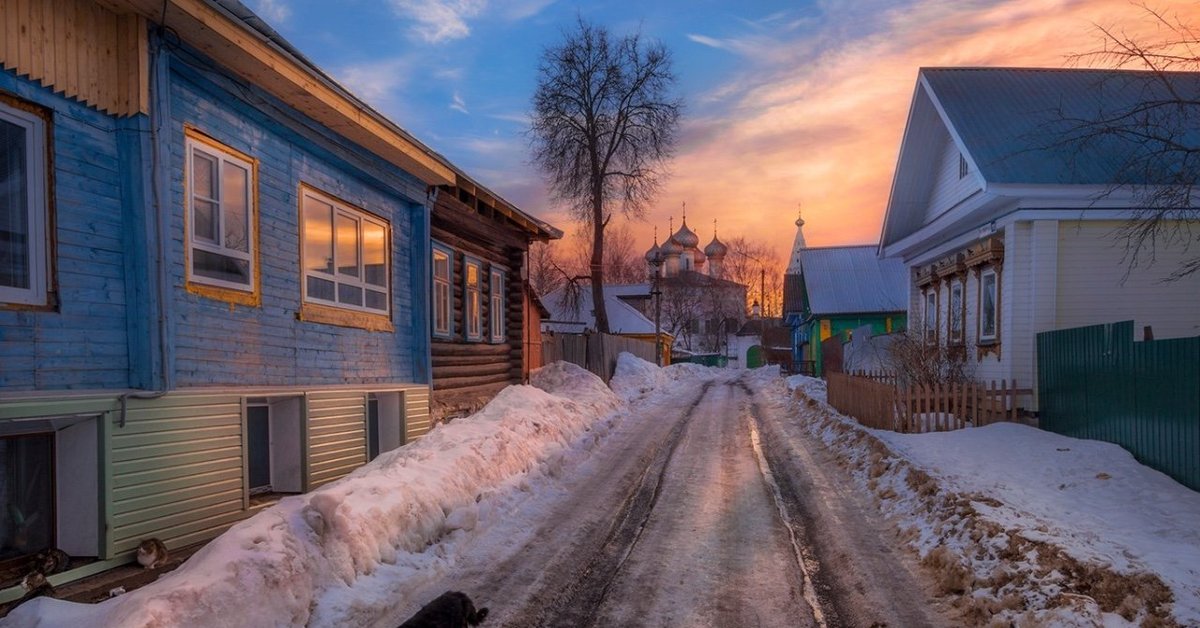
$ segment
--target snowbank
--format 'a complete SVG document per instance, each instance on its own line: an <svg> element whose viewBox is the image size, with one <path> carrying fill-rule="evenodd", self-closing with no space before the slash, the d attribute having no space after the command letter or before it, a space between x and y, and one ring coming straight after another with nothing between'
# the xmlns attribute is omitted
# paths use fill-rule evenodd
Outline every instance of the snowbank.
<svg viewBox="0 0 1200 628"><path fill-rule="evenodd" d="M663 377L662 370L655 364L640 358L628 352L622 352L618 356L616 369L610 383L613 392L626 401L631 401L663 386Z"/></svg>
<svg viewBox="0 0 1200 628"><path fill-rule="evenodd" d="M1169 618L1183 625L1200 625L1200 530L1200 495L1139 464L1122 448L1103 442L1074 439L1011 423L949 432L907 435L865 428L824 404L824 388L810 378L789 378L791 412L802 419L805 429L828 446L899 527L901 540L916 551L942 593L953 596L967 623L1012 622L1018 625L1157 625Z"/></svg>
<svg viewBox="0 0 1200 628"><path fill-rule="evenodd" d="M304 495L293 496L240 523L202 549L179 568L150 585L96 605L80 605L41 597L16 609L3 624L17 626L252 626L307 625L324 603L340 603L352 583L380 568L409 560L454 531L469 532L487 520L485 497L495 492L520 489L532 473L552 474L564 451L588 439L579 438L597 421L620 406L619 400L598 378L575 366L557 362L534 374L532 386L507 387L477 414L438 427L417 442L386 453L342 479ZM386 605L395 591L377 590L377 605Z"/></svg>

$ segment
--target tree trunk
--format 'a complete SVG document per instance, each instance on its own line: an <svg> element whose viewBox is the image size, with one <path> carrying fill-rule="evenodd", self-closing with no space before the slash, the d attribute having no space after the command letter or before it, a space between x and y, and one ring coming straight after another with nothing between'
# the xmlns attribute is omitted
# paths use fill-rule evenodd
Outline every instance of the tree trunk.
<svg viewBox="0 0 1200 628"><path fill-rule="evenodd" d="M590 263L593 307L595 316L597 331L601 333L610 333L603 288L603 269L604 235L603 203L598 194L593 203L593 249Z"/></svg>

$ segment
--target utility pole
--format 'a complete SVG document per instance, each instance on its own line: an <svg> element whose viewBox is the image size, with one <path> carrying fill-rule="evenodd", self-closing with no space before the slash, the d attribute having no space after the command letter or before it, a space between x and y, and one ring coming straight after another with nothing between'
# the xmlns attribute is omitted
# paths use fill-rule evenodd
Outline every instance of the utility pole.
<svg viewBox="0 0 1200 628"><path fill-rule="evenodd" d="M661 291L659 283L660 271L662 265L664 261L661 254L656 250L650 262L653 269L651 294L655 300L655 315L654 319L655 327L656 363L658 367L663 367L663 346L661 334Z"/></svg>

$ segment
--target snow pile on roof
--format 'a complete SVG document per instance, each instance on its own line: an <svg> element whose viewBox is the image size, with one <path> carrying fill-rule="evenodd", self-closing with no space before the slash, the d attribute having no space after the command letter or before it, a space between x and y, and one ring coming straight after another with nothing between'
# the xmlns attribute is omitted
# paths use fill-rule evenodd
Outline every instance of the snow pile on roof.
<svg viewBox="0 0 1200 628"><path fill-rule="evenodd" d="M792 412L804 420L807 431L824 442L879 501L881 509L899 525L902 540L918 552L944 595L953 595L966 623L1014 622L1018 625L1126 625L1172 619L1184 625L1200 625L1200 534L1193 525L1200 519L1200 495L1137 463L1121 448L1104 442L1073 439L1016 424L998 424L943 433L908 435L865 428L823 403L824 386L800 376L788 379L793 392Z"/></svg>
<svg viewBox="0 0 1200 628"><path fill-rule="evenodd" d="M305 495L293 496L238 524L199 551L183 565L151 585L96 605L82 605L40 597L16 609L4 623L19 626L262 626L331 623L326 615L347 614L366 607L360 619L395 602L397 581L350 590L351 585L379 570L430 562L421 552L455 531L469 532L489 520L488 497L497 492L523 490L532 474L553 475L566 451L594 446L595 436L585 434L621 404L599 379L575 365L554 363L533 374L534 386L508 386L477 414L439 426L415 443L386 453L344 478Z"/></svg>

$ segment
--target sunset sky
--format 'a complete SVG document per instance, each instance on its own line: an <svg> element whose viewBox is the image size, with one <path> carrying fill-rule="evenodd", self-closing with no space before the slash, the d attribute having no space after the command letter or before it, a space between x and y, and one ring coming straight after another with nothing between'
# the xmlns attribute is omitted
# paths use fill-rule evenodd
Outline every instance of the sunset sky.
<svg viewBox="0 0 1200 628"><path fill-rule="evenodd" d="M1097 24L1151 40L1159 35L1141 7L1126 0L972 0L729 2L701 0L571 2L548 0L345 0L245 0L308 57L372 105L514 204L570 232L575 226L547 195L539 173L528 164L528 144L524 133L540 50L559 42L578 14L621 34L637 31L663 42L673 52L680 91L687 105L672 175L644 220L632 223L642 249L649 247L653 224L664 234L669 216L678 224L681 204L686 201L688 222L706 243L717 218L722 238L740 235L770 243L782 257L791 249L797 205L802 202L809 246L877 242L917 70L923 66L1070 66L1069 55L1101 47ZM1193 24L1200 24L1200 3L1148 1L1148 5Z"/></svg>

